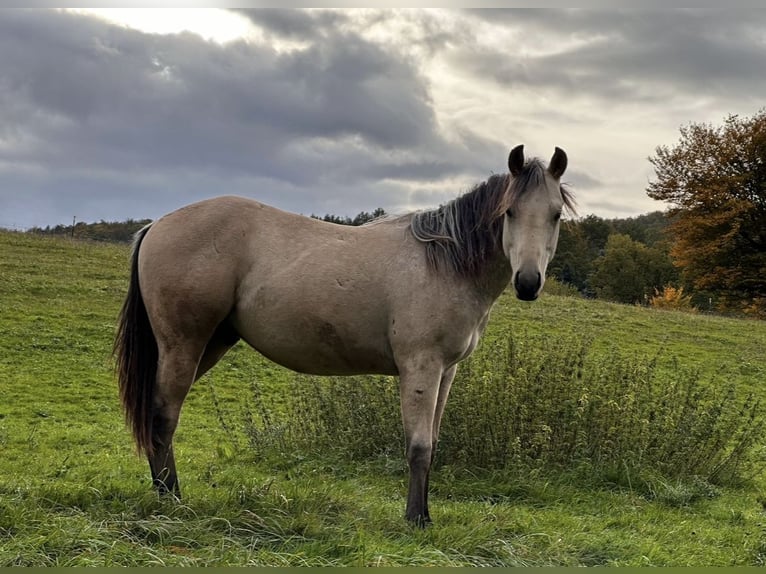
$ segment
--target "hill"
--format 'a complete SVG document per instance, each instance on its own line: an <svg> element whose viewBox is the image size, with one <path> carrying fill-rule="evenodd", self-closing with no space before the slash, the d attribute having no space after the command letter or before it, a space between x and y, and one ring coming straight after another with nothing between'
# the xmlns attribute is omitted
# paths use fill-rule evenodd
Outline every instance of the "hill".
<svg viewBox="0 0 766 574"><path fill-rule="evenodd" d="M177 455L185 497L182 504L158 500L150 491L146 464L136 457L122 420L110 356L115 320L127 287L129 247L3 232L0 236L0 436L0 565L427 565L678 565L763 565L766 541L762 526L766 482L760 475L745 483L688 494L689 483L657 483L664 496L649 496L630 485L588 480L573 469L525 474L506 472L480 473L447 464L434 472L432 502L436 525L424 531L414 530L402 520L406 482L402 457L353 464L310 453L286 453L282 460L256 458L243 430L255 406L251 387L278 400L294 376L240 344L191 390L177 436ZM659 357L664 369L696 368L710 384L734 382L738 395L754 392L760 401L766 396L766 323L663 311L566 297L546 296L530 306L505 295L496 306L481 352L511 332L515 338L532 340L546 334L563 339L590 338L595 354L618 350L625 356Z"/></svg>

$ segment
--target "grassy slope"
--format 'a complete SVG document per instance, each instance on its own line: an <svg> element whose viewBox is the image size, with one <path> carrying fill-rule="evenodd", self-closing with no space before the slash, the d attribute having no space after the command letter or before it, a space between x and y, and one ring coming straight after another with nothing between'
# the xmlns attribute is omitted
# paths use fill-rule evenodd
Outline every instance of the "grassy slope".
<svg viewBox="0 0 766 574"><path fill-rule="evenodd" d="M405 487L403 460L377 461L360 470L319 460L256 461L237 430L254 380L267 392L277 393L288 373L240 345L190 393L176 440L185 504L160 503L149 491L146 464L135 457L120 413L109 354L116 316L126 287L128 247L79 243L0 232L0 565L292 564L589 565L717 565L761 563L766 547L760 491L766 484L762 479L742 490L724 491L720 497L679 506L648 501L633 493L576 482L572 476L475 477L445 468L434 476L432 505L437 525L421 533L402 521ZM766 323L664 312L567 298L547 297L530 306L504 297L496 308L486 337L499 337L509 328L517 336L547 332L566 337L593 337L595 349L614 347L625 353L675 355L681 364L735 381L741 389L766 394L760 385L766 376ZM221 429L221 418L231 430Z"/></svg>

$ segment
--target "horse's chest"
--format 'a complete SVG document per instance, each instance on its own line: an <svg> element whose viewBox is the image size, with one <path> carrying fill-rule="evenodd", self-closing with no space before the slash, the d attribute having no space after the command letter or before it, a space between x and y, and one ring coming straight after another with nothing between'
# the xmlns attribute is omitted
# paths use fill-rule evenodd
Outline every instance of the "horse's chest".
<svg viewBox="0 0 766 574"><path fill-rule="evenodd" d="M444 357L444 361L447 366L453 365L465 359L471 355L478 345L481 335L481 331L477 329L460 334L454 333L440 348L440 354Z"/></svg>
<svg viewBox="0 0 766 574"><path fill-rule="evenodd" d="M451 365L463 360L470 356L475 350L486 327L489 317L488 311L482 318L476 327L472 329L468 329L453 351L454 360L449 361Z"/></svg>

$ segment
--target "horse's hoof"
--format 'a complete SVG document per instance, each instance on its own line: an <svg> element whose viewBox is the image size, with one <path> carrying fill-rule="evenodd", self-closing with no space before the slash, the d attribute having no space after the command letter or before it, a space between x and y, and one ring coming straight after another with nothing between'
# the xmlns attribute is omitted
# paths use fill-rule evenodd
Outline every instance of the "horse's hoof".
<svg viewBox="0 0 766 574"><path fill-rule="evenodd" d="M177 501L181 501L181 493L177 481L173 486L169 488L162 480L158 479L154 479L153 484L155 490L160 498L165 499L172 499Z"/></svg>
<svg viewBox="0 0 766 574"><path fill-rule="evenodd" d="M407 516L406 518L409 523L418 528L424 529L432 523L430 516L418 515L413 517Z"/></svg>

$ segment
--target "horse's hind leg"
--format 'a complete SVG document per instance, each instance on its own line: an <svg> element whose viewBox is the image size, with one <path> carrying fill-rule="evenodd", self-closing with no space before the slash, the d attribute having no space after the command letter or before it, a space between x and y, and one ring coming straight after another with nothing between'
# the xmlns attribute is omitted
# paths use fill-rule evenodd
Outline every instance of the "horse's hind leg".
<svg viewBox="0 0 766 574"><path fill-rule="evenodd" d="M238 342L240 338L238 333L230 324L228 320L224 320L217 328L211 339L207 344L198 366L194 380L197 380L215 365L232 346Z"/></svg>
<svg viewBox="0 0 766 574"><path fill-rule="evenodd" d="M172 443L183 402L194 380L200 353L197 346L186 344L160 349L154 399L152 427L152 451L148 457L153 483L160 494L171 492L180 497L180 490L176 470Z"/></svg>
<svg viewBox="0 0 766 574"><path fill-rule="evenodd" d="M201 352L199 343L188 342L172 346L160 351L156 387L154 399L154 415L152 429L153 452L148 458L154 485L161 494L170 492L180 497L180 489L175 464L172 440L178 421L183 402L192 384L217 363L224 354L238 341L239 337L235 330L224 320L218 327Z"/></svg>

